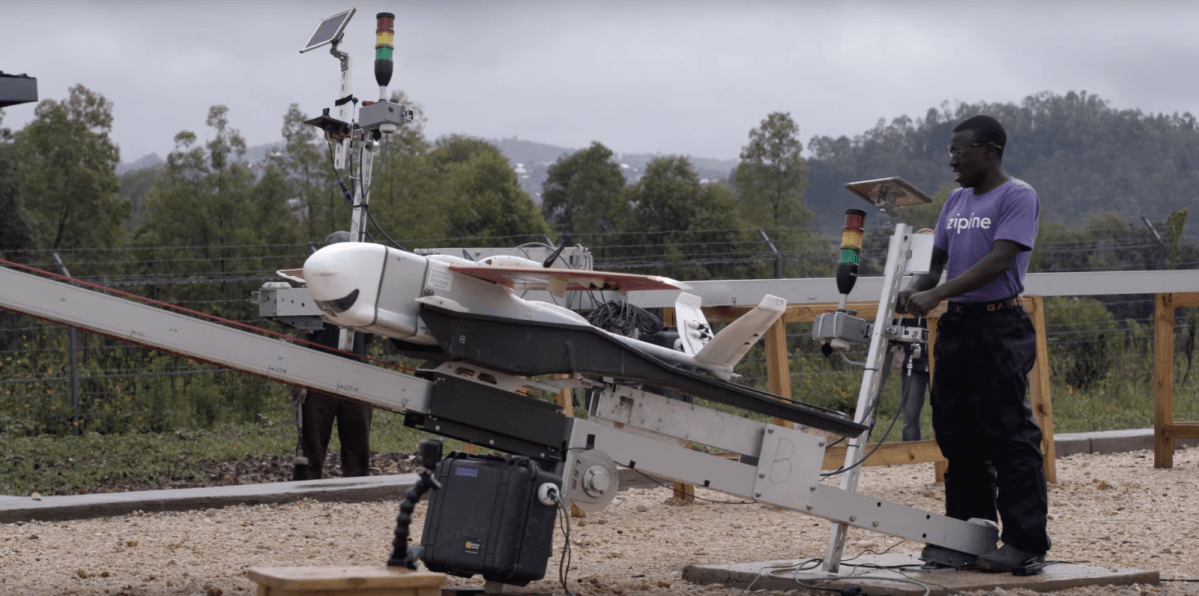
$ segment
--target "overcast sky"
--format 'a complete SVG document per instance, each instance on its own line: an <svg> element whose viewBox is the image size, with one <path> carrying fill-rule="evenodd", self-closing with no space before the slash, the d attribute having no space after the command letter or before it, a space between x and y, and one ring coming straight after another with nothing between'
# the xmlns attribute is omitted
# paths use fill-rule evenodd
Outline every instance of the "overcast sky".
<svg viewBox="0 0 1199 596"><path fill-rule="evenodd" d="M857 135L884 118L921 115L944 101L1016 102L1033 93L1088 90L1120 108L1139 108L1147 112L1199 112L1199 2L919 2L679 1L315 2L253 0L166 2L6 0L0 4L0 71L36 76L41 99L63 99L73 84L82 84L114 102L114 135L126 163L152 152L165 157L181 129L208 136L204 122L209 105L226 104L231 121L251 146L279 140L282 117L291 102L312 116L337 99L339 70L326 48L301 55L298 51L321 19L351 7L357 8L341 47L353 56L353 93L362 99L378 99L373 74L375 13L396 12L396 64L391 89L402 89L425 108L430 137L457 132L487 138L515 137L578 149L597 139L617 152L683 154L724 159L736 158L750 130L772 111L791 112L805 144L813 135ZM33 117L33 104L8 108L2 125L18 129Z"/></svg>

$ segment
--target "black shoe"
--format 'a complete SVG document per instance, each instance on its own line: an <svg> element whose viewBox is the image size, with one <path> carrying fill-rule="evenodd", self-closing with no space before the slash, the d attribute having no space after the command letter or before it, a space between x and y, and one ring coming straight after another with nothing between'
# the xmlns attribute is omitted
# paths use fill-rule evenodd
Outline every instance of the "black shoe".
<svg viewBox="0 0 1199 596"><path fill-rule="evenodd" d="M1035 569L1044 563L1044 555L1022 550L1009 544L1005 544L996 551L977 557L976 564L979 569L992 572L1015 572Z"/></svg>

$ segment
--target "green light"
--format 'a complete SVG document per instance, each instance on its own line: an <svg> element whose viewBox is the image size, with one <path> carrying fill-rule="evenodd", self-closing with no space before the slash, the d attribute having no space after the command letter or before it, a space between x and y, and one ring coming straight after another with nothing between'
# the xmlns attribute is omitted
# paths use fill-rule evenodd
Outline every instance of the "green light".
<svg viewBox="0 0 1199 596"><path fill-rule="evenodd" d="M376 60L392 60L393 52L393 48L387 47L378 47L376 50Z"/></svg>
<svg viewBox="0 0 1199 596"><path fill-rule="evenodd" d="M858 264L859 260L859 251L851 248L845 248L841 250L840 259L840 263Z"/></svg>

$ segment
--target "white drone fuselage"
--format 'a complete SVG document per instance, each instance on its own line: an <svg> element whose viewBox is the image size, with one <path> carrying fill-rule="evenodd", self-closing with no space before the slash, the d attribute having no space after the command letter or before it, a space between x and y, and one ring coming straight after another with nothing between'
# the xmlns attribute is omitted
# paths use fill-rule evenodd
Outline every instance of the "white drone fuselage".
<svg viewBox="0 0 1199 596"><path fill-rule="evenodd" d="M372 243L339 243L325 247L309 257L303 267L303 278L325 321L360 332L368 332L414 344L435 345L439 344L420 317L422 304L435 305L448 310L525 321L594 328L582 315L552 303L522 299L511 288L450 269L454 266L478 266L482 264L498 267L541 268L541 263L517 257L496 257L480 263L447 255L424 256ZM630 347L672 363L699 368L727 381L733 376L732 367L783 312L785 301L768 295L759 306L714 337L710 332L694 295L682 293L678 305L680 335L687 341L680 341L680 351L616 334L608 334ZM527 274L545 278L563 275L563 270L540 269ZM588 272L568 271L575 276ZM599 278L603 272L589 272Z"/></svg>

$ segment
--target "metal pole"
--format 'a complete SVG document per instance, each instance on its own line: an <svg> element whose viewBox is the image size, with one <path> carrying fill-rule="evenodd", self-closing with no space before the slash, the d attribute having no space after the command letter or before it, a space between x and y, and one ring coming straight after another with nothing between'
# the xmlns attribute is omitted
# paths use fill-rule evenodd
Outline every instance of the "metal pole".
<svg viewBox="0 0 1199 596"><path fill-rule="evenodd" d="M860 388L854 421L869 426L873 417L869 407L880 386L883 367L891 364L884 360L889 341L883 337L885 328L891 320L911 241L911 227L905 224L896 224L890 241L879 308L872 332L862 384ZM843 467L850 468L841 475L840 489L855 493L862 468L855 465L869 439L869 431L849 440ZM839 573L848 524L835 522L831 529L822 569L829 573Z"/></svg>
<svg viewBox="0 0 1199 596"><path fill-rule="evenodd" d="M69 362L71 386L70 390L73 414L73 434L78 436L80 432L79 425L78 377L77 368L77 337L75 328L68 328L69 350ZM70 279L71 275L56 250L52 254L53 258L61 273Z"/></svg>
<svg viewBox="0 0 1199 596"><path fill-rule="evenodd" d="M757 230L762 238L766 243L773 254L775 258L775 278L780 279L783 277L782 272L782 256L763 229L759 227Z"/></svg>

